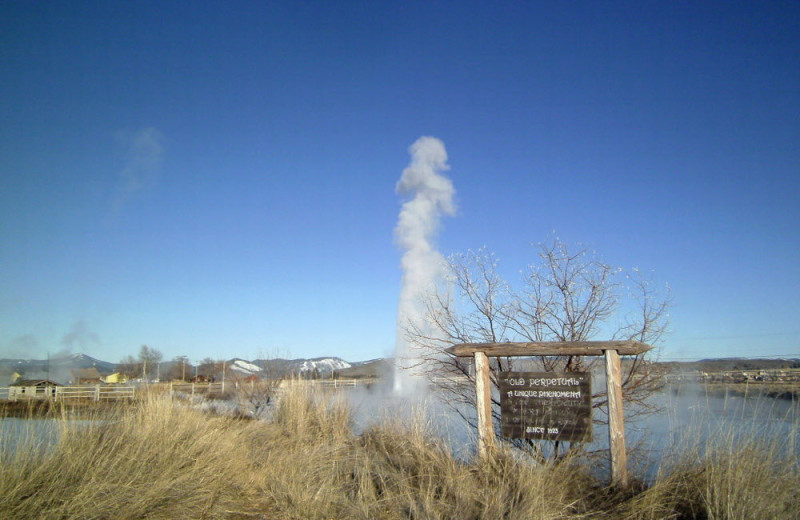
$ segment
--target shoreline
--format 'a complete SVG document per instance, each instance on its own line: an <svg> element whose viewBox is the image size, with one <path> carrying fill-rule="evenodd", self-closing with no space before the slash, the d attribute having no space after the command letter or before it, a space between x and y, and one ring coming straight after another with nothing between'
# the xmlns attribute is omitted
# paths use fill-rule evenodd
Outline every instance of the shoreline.
<svg viewBox="0 0 800 520"><path fill-rule="evenodd" d="M688 387L701 388L707 393L717 396L732 394L742 397L765 397L793 401L800 401L800 383L796 382L779 383L769 382L710 382L696 381L692 382L685 380L681 381L671 381L666 383L665 387L674 392L688 391Z"/></svg>

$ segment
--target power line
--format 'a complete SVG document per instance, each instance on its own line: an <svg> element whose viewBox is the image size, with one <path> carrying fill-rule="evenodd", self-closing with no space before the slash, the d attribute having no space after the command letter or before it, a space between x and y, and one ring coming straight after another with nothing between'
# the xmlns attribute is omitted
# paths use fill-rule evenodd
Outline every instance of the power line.
<svg viewBox="0 0 800 520"><path fill-rule="evenodd" d="M717 358L705 358L696 356L686 357L669 356L669 357L660 358L657 360L662 362L675 361L694 361L702 359L731 359L735 358L758 359L779 359L800 358L800 352L796 353L786 354L756 355L749 355L737 353L728 356Z"/></svg>
<svg viewBox="0 0 800 520"><path fill-rule="evenodd" d="M714 336L684 337L680 338L680 341L697 341L714 340L737 339L759 338L772 337L782 337L791 336L800 337L800 332L779 332L777 333L763 333L741 334L734 335Z"/></svg>

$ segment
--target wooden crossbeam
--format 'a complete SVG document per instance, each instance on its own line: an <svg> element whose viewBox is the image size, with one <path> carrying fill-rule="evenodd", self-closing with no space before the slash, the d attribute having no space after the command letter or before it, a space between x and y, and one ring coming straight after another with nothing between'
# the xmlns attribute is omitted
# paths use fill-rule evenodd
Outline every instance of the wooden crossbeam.
<svg viewBox="0 0 800 520"><path fill-rule="evenodd" d="M648 351L654 347L648 344L632 341L577 341L571 342L485 343L471 343L457 344L445 350L458 357L472 357L475 352L482 352L489 357L538 356L562 356L566 355L589 356L601 356L608 350L616 350L619 355L637 355Z"/></svg>

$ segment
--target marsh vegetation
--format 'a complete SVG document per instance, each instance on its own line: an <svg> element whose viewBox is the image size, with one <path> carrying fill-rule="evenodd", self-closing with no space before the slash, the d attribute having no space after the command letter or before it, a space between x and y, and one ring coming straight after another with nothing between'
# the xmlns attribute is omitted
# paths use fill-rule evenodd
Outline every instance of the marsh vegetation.
<svg viewBox="0 0 800 520"><path fill-rule="evenodd" d="M800 513L800 475L796 451L797 422L788 433L756 428L744 435L739 431L721 429L710 435L677 437L653 481L624 490L610 489L595 470L600 461L593 456L576 454L555 462L535 463L514 450L502 447L485 460L453 456L455 450L421 413L408 418L391 417L357 428L354 413L343 393L298 385L277 398L266 420L247 420L197 409L153 393L131 405L102 410L102 421L69 421L57 409L50 412L59 428L56 440L43 447L34 435L17 440L17 449L10 450L4 438L0 466L0 517L20 519L184 519L213 518L246 519L576 519L580 518L651 519L795 519Z"/></svg>

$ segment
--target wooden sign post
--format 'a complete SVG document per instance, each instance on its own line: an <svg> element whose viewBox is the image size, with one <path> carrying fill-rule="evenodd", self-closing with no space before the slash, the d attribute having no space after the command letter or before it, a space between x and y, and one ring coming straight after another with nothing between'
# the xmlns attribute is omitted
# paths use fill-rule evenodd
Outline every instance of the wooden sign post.
<svg viewBox="0 0 800 520"><path fill-rule="evenodd" d="M474 355L476 370L476 379L478 434L479 452L483 458L494 446L494 431L492 423L491 392L491 382L489 372L489 363L488 356L483 352L475 352Z"/></svg>
<svg viewBox="0 0 800 520"><path fill-rule="evenodd" d="M491 396L490 375L488 357L576 356L605 356L605 361L609 425L609 442L611 465L611 485L627 488L628 482L622 397L620 355L637 355L652 349L651 345L630 341L584 341L576 342L499 343L458 344L446 350L457 357L474 357L476 370L476 386L479 453L484 458L493 448L495 443L491 409Z"/></svg>

